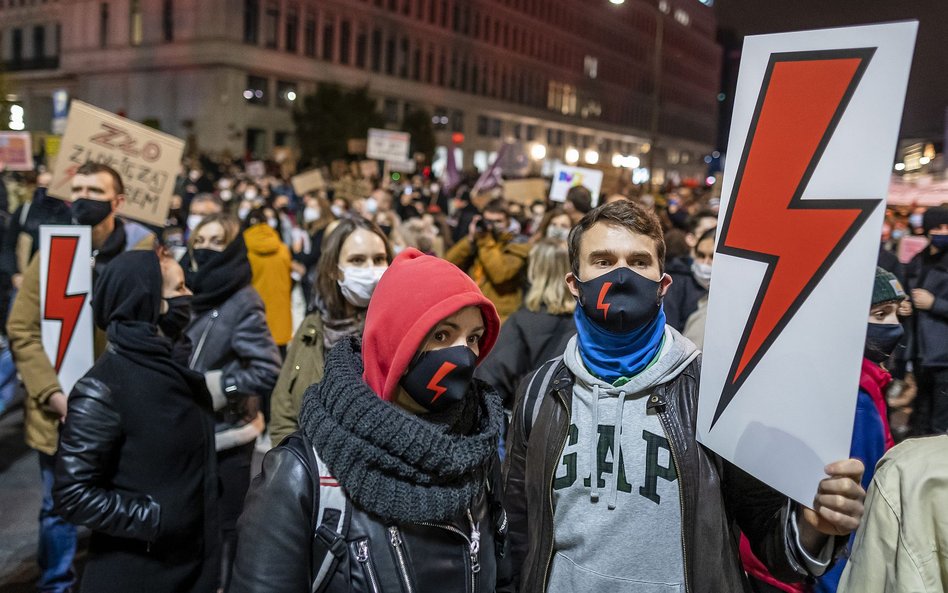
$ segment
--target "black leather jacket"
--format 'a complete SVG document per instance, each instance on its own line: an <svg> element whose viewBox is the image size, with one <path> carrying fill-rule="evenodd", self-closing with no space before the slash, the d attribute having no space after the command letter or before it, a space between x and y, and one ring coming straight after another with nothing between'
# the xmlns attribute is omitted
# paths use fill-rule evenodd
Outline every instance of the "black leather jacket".
<svg viewBox="0 0 948 593"><path fill-rule="evenodd" d="M787 582L801 581L808 574L788 544L788 524L791 507L788 499L703 447L695 439L700 356L674 380L658 387L647 403L648 410L655 409L664 428L677 469L682 509L682 535L686 593L735 593L749 590L739 561L738 534L742 531L747 536L755 553L777 579ZM504 470L505 504L510 521L511 561L515 571L514 581L523 593L540 593L546 590L554 544L552 483L567 436L573 393L573 376L559 358L541 366L537 373L541 378L548 372L554 373L547 393L521 393L514 409ZM540 408L530 431L529 447L524 432L524 409L532 413L538 397ZM837 548L843 546L847 538L837 538Z"/></svg>
<svg viewBox="0 0 948 593"><path fill-rule="evenodd" d="M388 525L350 504L352 513L345 539L346 551L323 590L330 593L371 593L412 592L491 593L510 572L500 559L501 533L506 531L506 518L499 509L493 509L486 490L470 511L480 533L478 552L472 554L470 519L466 516L447 523ZM301 593L311 590L314 510L318 505L301 436L296 432L265 455L261 474L252 483L238 527L238 542L233 579L228 593Z"/></svg>
<svg viewBox="0 0 948 593"><path fill-rule="evenodd" d="M255 289L249 285L236 292L219 306L195 316L185 331L194 348L189 360L189 368L206 375L209 389L215 398L215 429L218 434L218 450L242 444L240 437L225 439L225 434L254 421L260 408L261 399L270 395L280 372L281 358L267 325L263 302Z"/></svg>

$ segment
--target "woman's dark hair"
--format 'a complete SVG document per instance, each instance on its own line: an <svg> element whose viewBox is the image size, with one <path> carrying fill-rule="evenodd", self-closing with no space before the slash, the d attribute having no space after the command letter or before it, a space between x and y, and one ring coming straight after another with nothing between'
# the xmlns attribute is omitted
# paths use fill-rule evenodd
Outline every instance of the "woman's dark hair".
<svg viewBox="0 0 948 593"><path fill-rule="evenodd" d="M267 219L266 212L267 206L255 208L248 213L244 223L244 230L258 224L267 224Z"/></svg>
<svg viewBox="0 0 948 593"><path fill-rule="evenodd" d="M580 249L583 234L597 223L601 222L624 228L635 234L643 235L652 239L656 245L656 254L660 271L664 272L665 266L665 245L661 223L656 215L635 202L624 200L601 205L587 213L571 231L568 239L570 264L572 273L578 277L580 265L579 259Z"/></svg>
<svg viewBox="0 0 948 593"><path fill-rule="evenodd" d="M351 316L354 309L343 296L338 284L339 274L339 258L344 241L356 230L363 229L376 234L384 241L388 264L391 264L394 254L390 241L376 224L361 217L354 217L341 219L338 224L325 239L316 270L316 291L324 306L329 317L333 319L343 319Z"/></svg>

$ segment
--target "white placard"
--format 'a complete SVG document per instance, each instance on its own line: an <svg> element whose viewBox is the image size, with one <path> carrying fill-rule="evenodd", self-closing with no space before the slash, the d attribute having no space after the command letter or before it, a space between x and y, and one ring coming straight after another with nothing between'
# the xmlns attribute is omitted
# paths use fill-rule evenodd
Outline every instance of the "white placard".
<svg viewBox="0 0 948 593"><path fill-rule="evenodd" d="M371 159L403 163L409 160L410 133L370 128L368 132L366 154L367 158Z"/></svg>
<svg viewBox="0 0 948 593"><path fill-rule="evenodd" d="M91 253L91 228L86 226L65 226L45 225L40 227L40 290L41 336L44 349L51 363L57 372L63 393L68 395L74 385L94 364L93 342L93 324L91 304L92 278Z"/></svg>
<svg viewBox="0 0 948 593"><path fill-rule="evenodd" d="M560 202L565 202L568 191L573 187L581 185L587 188L591 192L593 206L597 206L603 180L603 172L599 170L571 166L559 164L555 168L549 196L550 200Z"/></svg>
<svg viewBox="0 0 948 593"><path fill-rule="evenodd" d="M849 457L858 382L886 195L918 22L903 23L748 37L744 43L725 170L701 379L697 434L702 443L751 474L804 505L811 506L826 464Z"/></svg>

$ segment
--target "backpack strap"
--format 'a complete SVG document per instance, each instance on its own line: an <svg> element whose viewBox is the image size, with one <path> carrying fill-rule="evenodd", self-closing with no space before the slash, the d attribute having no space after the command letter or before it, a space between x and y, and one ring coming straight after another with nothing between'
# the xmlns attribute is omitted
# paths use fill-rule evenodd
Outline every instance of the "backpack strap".
<svg viewBox="0 0 948 593"><path fill-rule="evenodd" d="M312 570L315 572L311 588L311 593L317 593L325 588L338 563L346 554L345 536L348 531L351 512L347 499L338 482L331 474L316 450L315 446L309 446L309 450L312 454L312 459L317 470L315 477L318 481L318 506L314 514L314 526L312 550Z"/></svg>
<svg viewBox="0 0 948 593"><path fill-rule="evenodd" d="M538 415L543 398L549 391L550 384L557 372L563 365L563 356L559 356L544 363L532 376L526 388L522 402L523 407L522 413L524 441L529 441L530 433Z"/></svg>

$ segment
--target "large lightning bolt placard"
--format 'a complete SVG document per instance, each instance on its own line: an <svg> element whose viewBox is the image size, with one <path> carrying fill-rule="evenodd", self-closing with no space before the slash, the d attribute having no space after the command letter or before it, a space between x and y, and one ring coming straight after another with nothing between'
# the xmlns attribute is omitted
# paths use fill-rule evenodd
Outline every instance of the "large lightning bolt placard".
<svg viewBox="0 0 948 593"><path fill-rule="evenodd" d="M704 445L802 504L811 505L826 464L849 457L856 398L885 199L897 138L917 26L916 21L872 26L749 37L745 39L730 134L706 329L698 412L698 438Z"/></svg>
<svg viewBox="0 0 948 593"><path fill-rule="evenodd" d="M40 294L41 336L45 352L58 375L63 392L68 395L74 385L91 367L94 361L93 344L93 323L90 303L92 294L91 235L90 227L76 226L48 226L40 226Z"/></svg>

